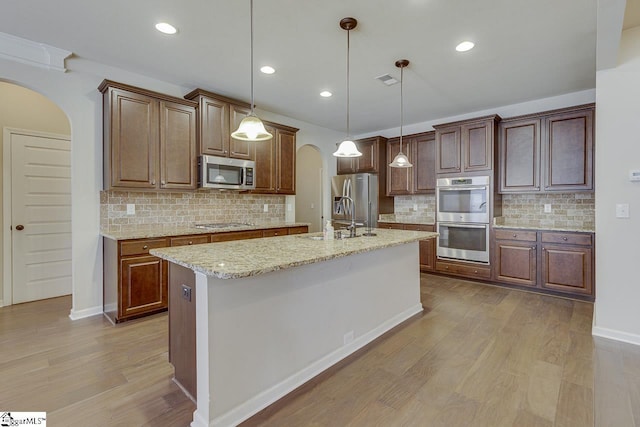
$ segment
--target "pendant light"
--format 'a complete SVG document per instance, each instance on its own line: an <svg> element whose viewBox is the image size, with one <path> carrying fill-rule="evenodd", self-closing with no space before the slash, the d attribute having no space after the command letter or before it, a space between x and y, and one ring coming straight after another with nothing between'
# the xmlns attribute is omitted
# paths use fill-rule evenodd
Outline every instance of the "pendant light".
<svg viewBox="0 0 640 427"><path fill-rule="evenodd" d="M271 139L273 135L266 131L263 123L256 115L254 111L254 70L253 47L254 42L253 29L253 0L250 0L250 23L251 57L250 61L251 75L251 107L249 115L242 120L237 130L231 134L231 137L239 140L248 141L263 141Z"/></svg>
<svg viewBox="0 0 640 427"><path fill-rule="evenodd" d="M337 157L358 157L363 155L357 148L355 144L351 139L349 116L349 99L350 95L349 86L349 63L350 41L349 35L351 30L357 26L357 20L354 18L349 17L341 19L340 23L340 27L347 31L347 86L347 113L346 117L347 131L347 139L340 143L338 149L332 154Z"/></svg>
<svg viewBox="0 0 640 427"><path fill-rule="evenodd" d="M401 111L400 138L399 140L400 144L400 148L399 152L395 157L392 162L388 166L395 168L408 168L413 166L409 161L406 155L402 152L403 130L403 71L405 67L409 65L409 60L403 59L395 62L396 67L399 67L401 71L400 90Z"/></svg>

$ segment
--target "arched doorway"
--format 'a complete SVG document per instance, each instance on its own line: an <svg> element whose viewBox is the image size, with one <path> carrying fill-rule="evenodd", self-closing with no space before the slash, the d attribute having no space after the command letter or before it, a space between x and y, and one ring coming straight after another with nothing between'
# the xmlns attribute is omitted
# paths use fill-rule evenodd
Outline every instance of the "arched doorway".
<svg viewBox="0 0 640 427"><path fill-rule="evenodd" d="M305 222L310 224L309 232L317 232L323 230L323 208L322 204L323 182L323 163L322 156L319 149L315 146L311 145L305 145L298 149L296 157L296 184L297 188L296 192L295 203L296 222Z"/></svg>
<svg viewBox="0 0 640 427"><path fill-rule="evenodd" d="M0 166L3 170L0 189L2 208L0 216L3 225L0 234L3 243L0 249L0 271L3 279L0 294L2 305L72 294L71 262L71 166L70 123L65 113L52 101L34 91L12 83L0 81L0 140L2 147L0 154Z"/></svg>

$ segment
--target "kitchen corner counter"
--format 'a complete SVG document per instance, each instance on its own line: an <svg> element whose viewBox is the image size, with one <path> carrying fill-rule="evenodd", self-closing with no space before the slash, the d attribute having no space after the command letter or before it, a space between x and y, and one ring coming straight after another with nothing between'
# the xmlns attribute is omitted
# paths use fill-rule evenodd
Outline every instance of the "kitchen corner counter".
<svg viewBox="0 0 640 427"><path fill-rule="evenodd" d="M276 228L284 228L304 226L309 226L309 223L273 222L275 223L258 223L239 226L220 228L198 228L194 225L183 225L179 226L173 225L141 225L135 228L123 231L105 230L100 231L101 236L115 241L135 239L152 238L157 238L173 236L195 235L200 234L211 234L237 231L260 230Z"/></svg>
<svg viewBox="0 0 640 427"><path fill-rule="evenodd" d="M151 254L208 276L223 279L234 279L259 275L275 271L329 260L432 238L436 237L438 233L416 231L373 229L377 236L370 237L362 236L355 238L332 240L314 240L313 237L320 237L320 233L265 238L249 240L155 249L151 250Z"/></svg>

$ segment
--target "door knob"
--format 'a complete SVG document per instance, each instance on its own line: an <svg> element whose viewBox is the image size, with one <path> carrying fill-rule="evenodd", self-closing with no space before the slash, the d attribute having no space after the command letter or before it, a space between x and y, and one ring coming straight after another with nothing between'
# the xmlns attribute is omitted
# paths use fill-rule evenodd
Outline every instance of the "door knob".
<svg viewBox="0 0 640 427"><path fill-rule="evenodd" d="M23 225L18 225L14 228L16 228L16 230L21 231L25 228L24 227Z"/></svg>

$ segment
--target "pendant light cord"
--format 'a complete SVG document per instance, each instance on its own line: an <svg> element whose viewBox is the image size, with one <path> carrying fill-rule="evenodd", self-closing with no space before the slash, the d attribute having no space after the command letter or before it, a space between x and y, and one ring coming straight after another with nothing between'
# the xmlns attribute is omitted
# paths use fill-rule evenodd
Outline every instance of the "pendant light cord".
<svg viewBox="0 0 640 427"><path fill-rule="evenodd" d="M350 30L347 30L347 88L347 112L346 116L347 134L347 139L351 140L350 127L350 87L349 83L350 69Z"/></svg>
<svg viewBox="0 0 640 427"><path fill-rule="evenodd" d="M251 79L250 81L251 83L250 87L251 91L251 107L250 111L252 116L254 113L254 52L253 54L254 47L254 43L253 20L253 0L250 0L250 47L251 55L250 59Z"/></svg>
<svg viewBox="0 0 640 427"><path fill-rule="evenodd" d="M402 66L401 69L401 82L400 80L401 86L401 90L400 88L401 94L401 115L400 136L400 153L402 153L403 132L403 74L404 66Z"/></svg>

